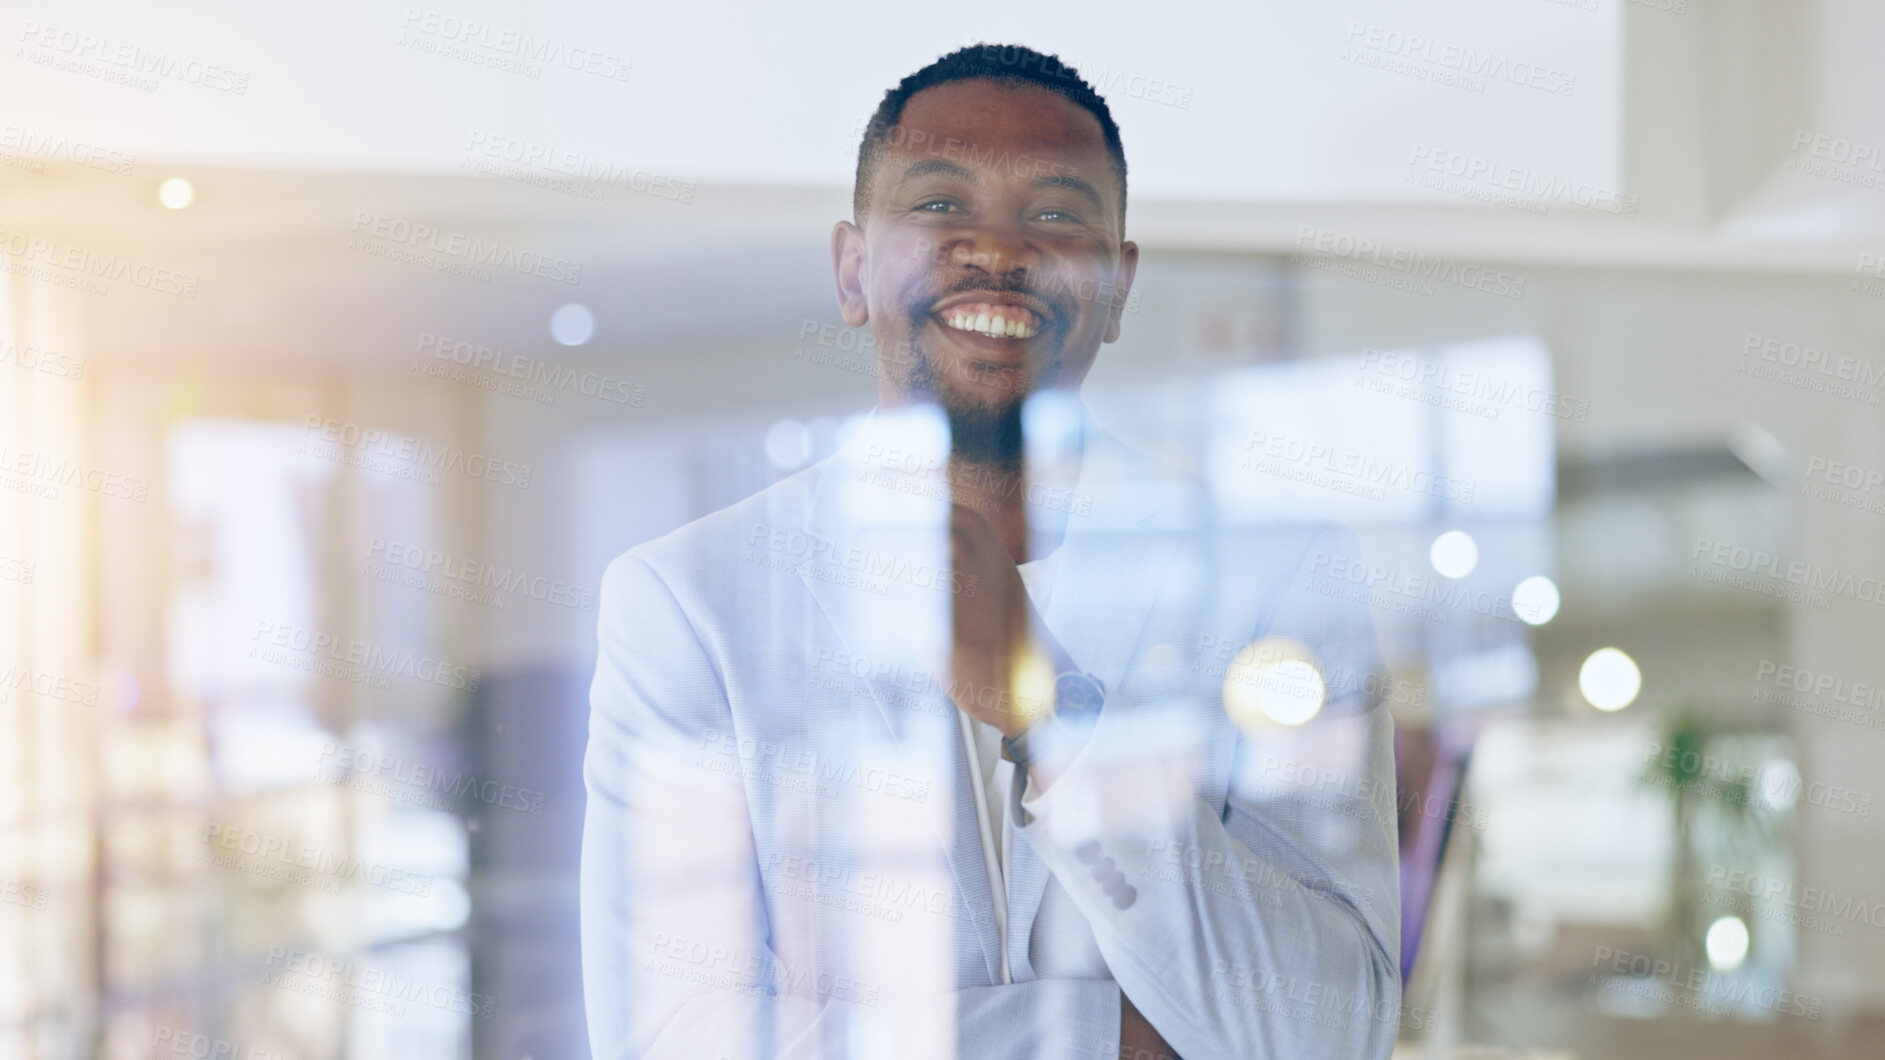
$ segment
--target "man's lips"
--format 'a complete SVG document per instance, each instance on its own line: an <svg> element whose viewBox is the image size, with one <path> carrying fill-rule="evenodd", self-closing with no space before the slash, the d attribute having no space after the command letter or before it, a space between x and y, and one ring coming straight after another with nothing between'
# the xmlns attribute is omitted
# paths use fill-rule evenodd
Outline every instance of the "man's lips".
<svg viewBox="0 0 1885 1060"><path fill-rule="evenodd" d="M1043 315L1026 306L1008 302L964 301L936 309L933 314L946 328L979 335L987 338L1020 340L1031 339L1039 333L1045 323Z"/></svg>

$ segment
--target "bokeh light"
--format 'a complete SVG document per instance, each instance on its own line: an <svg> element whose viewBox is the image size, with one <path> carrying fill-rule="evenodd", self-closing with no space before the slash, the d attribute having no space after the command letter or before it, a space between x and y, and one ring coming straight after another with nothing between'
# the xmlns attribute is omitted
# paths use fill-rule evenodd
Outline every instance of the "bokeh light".
<svg viewBox="0 0 1885 1060"><path fill-rule="evenodd" d="M1512 610L1522 621L1535 626L1547 624L1557 614L1561 601L1559 590L1550 578L1540 575L1534 575L1523 580L1514 588L1511 599Z"/></svg>
<svg viewBox="0 0 1885 1060"><path fill-rule="evenodd" d="M173 177L161 182L158 191L158 199L161 205L169 209L180 210L189 207L194 200L194 189L190 181L180 177Z"/></svg>
<svg viewBox="0 0 1885 1060"><path fill-rule="evenodd" d="M1587 701L1599 710L1608 711L1622 710L1635 700L1641 688L1641 673L1635 662L1628 654L1614 647L1606 647L1592 653L1585 661L1579 671L1578 680L1579 689Z"/></svg>
<svg viewBox="0 0 1885 1060"><path fill-rule="evenodd" d="M1263 638L1242 648L1226 669L1223 690L1224 706L1231 720L1246 732L1275 725L1298 726L1318 714L1327 696L1324 681L1308 648L1290 638Z"/></svg>
<svg viewBox="0 0 1885 1060"><path fill-rule="evenodd" d="M595 316L589 308L579 303L568 303L555 310L550 318L550 330L553 340L564 346L578 346L586 344L593 337L596 327Z"/></svg>
<svg viewBox="0 0 1885 1060"><path fill-rule="evenodd" d="M1476 568L1478 559L1478 547L1471 535L1461 530L1452 530L1441 534L1433 542L1430 549L1430 561L1435 570L1446 577L1454 579L1463 578Z"/></svg>
<svg viewBox="0 0 1885 1060"><path fill-rule="evenodd" d="M1716 919L1707 930L1705 938L1705 949L1711 967L1718 971L1727 972L1740 967L1747 957L1750 946L1750 935L1746 924L1739 916L1729 915Z"/></svg>

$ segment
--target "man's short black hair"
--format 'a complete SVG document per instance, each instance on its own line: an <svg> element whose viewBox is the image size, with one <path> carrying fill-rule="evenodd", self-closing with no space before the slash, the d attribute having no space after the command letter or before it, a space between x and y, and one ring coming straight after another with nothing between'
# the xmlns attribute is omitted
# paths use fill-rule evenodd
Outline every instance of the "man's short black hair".
<svg viewBox="0 0 1885 1060"><path fill-rule="evenodd" d="M1121 187L1121 224L1124 219L1127 168L1119 131L1103 98L1071 67L1064 65L1056 55L1044 54L1024 46L981 43L959 49L909 75L887 93L867 125L860 143L854 189L854 221L861 224L868 209L869 172L892 129L896 128L908 99L923 89L960 80L987 79L1007 85L1038 85L1067 99L1096 116Z"/></svg>

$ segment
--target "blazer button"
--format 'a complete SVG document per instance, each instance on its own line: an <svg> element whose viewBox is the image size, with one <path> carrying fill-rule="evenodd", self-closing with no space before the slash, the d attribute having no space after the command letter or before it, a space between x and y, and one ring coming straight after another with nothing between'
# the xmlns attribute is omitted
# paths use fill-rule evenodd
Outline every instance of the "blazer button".
<svg viewBox="0 0 1885 1060"><path fill-rule="evenodd" d="M1131 907L1136 900L1137 894L1136 888L1127 885L1122 889L1114 892L1112 896L1115 907L1122 911Z"/></svg>
<svg viewBox="0 0 1885 1060"><path fill-rule="evenodd" d="M1100 847L1096 840L1089 839L1079 844L1075 849L1074 853L1077 861L1084 865L1093 865L1099 857Z"/></svg>

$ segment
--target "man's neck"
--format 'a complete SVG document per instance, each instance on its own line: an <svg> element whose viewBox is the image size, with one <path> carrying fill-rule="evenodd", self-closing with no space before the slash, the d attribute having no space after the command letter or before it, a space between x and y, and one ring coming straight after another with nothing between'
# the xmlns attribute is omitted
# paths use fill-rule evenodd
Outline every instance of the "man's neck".
<svg viewBox="0 0 1885 1060"><path fill-rule="evenodd" d="M1030 537L1026 505L1027 488L1025 467L1018 463L974 461L952 454L947 468L952 501L979 512L989 521L1016 564L1027 563Z"/></svg>

